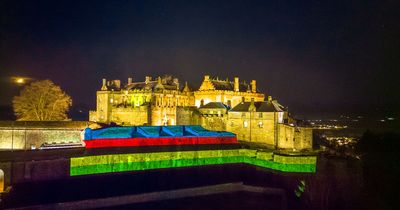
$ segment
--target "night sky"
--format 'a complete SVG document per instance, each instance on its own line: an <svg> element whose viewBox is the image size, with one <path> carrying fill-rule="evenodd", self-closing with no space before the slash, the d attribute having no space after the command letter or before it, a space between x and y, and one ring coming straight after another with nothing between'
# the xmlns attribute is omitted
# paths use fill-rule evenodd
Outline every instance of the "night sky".
<svg viewBox="0 0 400 210"><path fill-rule="evenodd" d="M177 76L182 82L188 81L191 86L198 88L205 73L223 79L238 76L243 80L257 79L259 89L275 98L294 112L398 112L400 108L400 87L399 83L400 59L400 8L395 1L347 1L236 1L232 0L222 1L116 1L34 1L0 0L0 105L11 104L11 99L17 88L7 81L10 76L24 76L39 79L50 79L63 88L73 99L74 104L86 104L94 110L95 104L95 91L100 88L102 78L127 80L130 76L136 81L143 81L146 75L153 76L168 74Z"/></svg>

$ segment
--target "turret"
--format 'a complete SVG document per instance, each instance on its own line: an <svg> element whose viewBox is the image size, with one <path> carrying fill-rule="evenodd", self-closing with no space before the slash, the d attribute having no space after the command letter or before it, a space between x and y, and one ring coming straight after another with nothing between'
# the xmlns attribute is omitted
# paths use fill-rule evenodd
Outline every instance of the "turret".
<svg viewBox="0 0 400 210"><path fill-rule="evenodd" d="M239 77L234 77L234 91L237 92L239 91Z"/></svg>
<svg viewBox="0 0 400 210"><path fill-rule="evenodd" d="M106 79L103 78L102 81L102 85L101 90L107 90L107 86L106 83L107 83Z"/></svg>
<svg viewBox="0 0 400 210"><path fill-rule="evenodd" d="M132 77L129 77L128 80L128 85L131 85L133 80Z"/></svg>
<svg viewBox="0 0 400 210"><path fill-rule="evenodd" d="M252 80L251 83L251 91L254 93L258 92L257 91L256 84L256 80Z"/></svg>
<svg viewBox="0 0 400 210"><path fill-rule="evenodd" d="M183 92L190 92L190 89L189 89L187 81L186 80L185 85L183 89Z"/></svg>
<svg viewBox="0 0 400 210"><path fill-rule="evenodd" d="M164 86L163 86L161 77L158 77L156 86L155 87L156 90L160 90L164 89Z"/></svg>
<svg viewBox="0 0 400 210"><path fill-rule="evenodd" d="M145 79L145 84L147 84L151 81L151 77L150 76L146 76Z"/></svg>

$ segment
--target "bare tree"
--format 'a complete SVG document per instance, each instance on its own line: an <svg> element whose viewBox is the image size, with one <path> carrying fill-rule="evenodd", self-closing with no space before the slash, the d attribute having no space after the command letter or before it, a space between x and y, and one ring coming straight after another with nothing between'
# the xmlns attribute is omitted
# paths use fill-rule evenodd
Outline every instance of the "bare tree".
<svg viewBox="0 0 400 210"><path fill-rule="evenodd" d="M67 112L72 104L72 100L70 96L65 93L59 86L55 85L52 81L48 80L34 82L27 86L21 91L20 95L13 98L13 109L16 116L17 120L32 121L49 121L66 120L67 116L66 112Z"/></svg>

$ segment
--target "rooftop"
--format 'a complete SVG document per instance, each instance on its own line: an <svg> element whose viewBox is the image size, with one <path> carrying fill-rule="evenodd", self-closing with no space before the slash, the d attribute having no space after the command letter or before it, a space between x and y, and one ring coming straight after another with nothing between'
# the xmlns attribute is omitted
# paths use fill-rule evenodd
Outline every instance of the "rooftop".
<svg viewBox="0 0 400 210"><path fill-rule="evenodd" d="M209 102L211 103L207 103L206 105L200 107L200 109L206 108L215 109L219 108L224 109L230 109L230 107L229 106L224 104L221 102Z"/></svg>
<svg viewBox="0 0 400 210"><path fill-rule="evenodd" d="M275 100L273 101L257 102L242 102L230 110L230 111L235 112L248 112L252 103L253 103L255 108L255 112L280 112L285 111L285 107L280 104L276 101Z"/></svg>

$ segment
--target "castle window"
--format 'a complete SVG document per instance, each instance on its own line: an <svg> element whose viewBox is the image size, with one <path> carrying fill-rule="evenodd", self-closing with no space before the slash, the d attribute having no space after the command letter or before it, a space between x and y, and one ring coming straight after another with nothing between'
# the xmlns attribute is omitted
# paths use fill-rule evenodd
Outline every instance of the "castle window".
<svg viewBox="0 0 400 210"><path fill-rule="evenodd" d="M259 128L263 128L263 122L260 121L258 124Z"/></svg>
<svg viewBox="0 0 400 210"><path fill-rule="evenodd" d="M245 118L246 117L246 113L244 111L242 114L242 118Z"/></svg>
<svg viewBox="0 0 400 210"><path fill-rule="evenodd" d="M263 113L261 111L259 114L259 118L263 118Z"/></svg>
<svg viewBox="0 0 400 210"><path fill-rule="evenodd" d="M243 127L246 128L248 127L248 122L246 121L243 122Z"/></svg>

